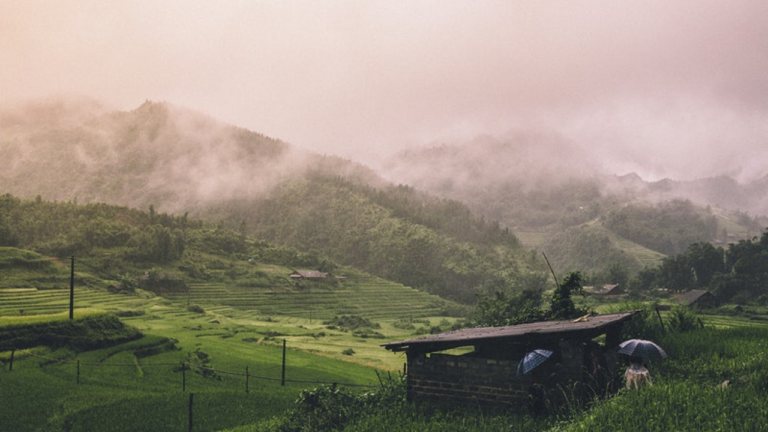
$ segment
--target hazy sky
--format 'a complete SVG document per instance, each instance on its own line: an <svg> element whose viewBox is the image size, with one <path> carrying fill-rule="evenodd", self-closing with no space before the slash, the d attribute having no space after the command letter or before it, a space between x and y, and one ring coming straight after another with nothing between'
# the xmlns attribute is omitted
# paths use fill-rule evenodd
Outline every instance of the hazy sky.
<svg viewBox="0 0 768 432"><path fill-rule="evenodd" d="M35 0L0 0L0 99L11 102L55 95L85 95L119 109L133 109L145 100L166 101L205 112L217 118L315 151L363 160L390 150L482 134L502 134L515 128L552 128L611 162L618 172L637 170L647 177L694 178L727 172L745 179L768 174L768 0L498 1L355 1Z"/></svg>

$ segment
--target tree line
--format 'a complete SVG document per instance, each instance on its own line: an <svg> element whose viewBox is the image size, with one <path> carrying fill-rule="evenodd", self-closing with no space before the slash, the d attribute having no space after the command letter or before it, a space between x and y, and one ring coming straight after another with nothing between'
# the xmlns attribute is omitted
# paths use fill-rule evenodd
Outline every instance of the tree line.
<svg viewBox="0 0 768 432"><path fill-rule="evenodd" d="M183 268L191 278L206 279L205 271L195 258L200 253L229 256L290 267L304 267L330 270L336 265L321 254L304 252L249 238L244 232L227 229L223 224L210 224L190 218L186 214L179 216L156 212L152 205L146 211L104 204L78 204L74 202L45 201L38 197L33 200L25 200L6 194L0 197L0 245L31 250L52 257L65 258L73 255L81 257L98 257L98 266L101 270L117 273L156 266Z"/></svg>
<svg viewBox="0 0 768 432"><path fill-rule="evenodd" d="M674 290L683 290L693 288L709 289L720 301L727 302L744 303L755 302L768 305L768 228L761 236L729 244L726 248L706 242L693 243L683 253L665 258L657 268L644 269L631 281L632 288L639 290L655 287L664 287Z"/></svg>
<svg viewBox="0 0 768 432"><path fill-rule="evenodd" d="M542 279L534 276L543 272L541 259L521 247L518 240L509 230L476 217L463 205L458 202L430 197L406 186L395 186L378 189L335 176L316 173L305 178L291 180L281 185L266 199L254 204L250 226L257 237L288 247L319 252L340 263L447 298L466 303L474 303L478 294L502 289L517 291Z"/></svg>

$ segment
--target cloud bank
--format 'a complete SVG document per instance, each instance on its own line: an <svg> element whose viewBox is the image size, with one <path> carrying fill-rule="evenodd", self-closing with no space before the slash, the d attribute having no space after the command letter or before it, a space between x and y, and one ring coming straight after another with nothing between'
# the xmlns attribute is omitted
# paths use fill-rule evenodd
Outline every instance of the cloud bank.
<svg viewBox="0 0 768 432"><path fill-rule="evenodd" d="M482 134L502 135L514 130L547 130L562 134L618 173L636 171L648 179L667 177L689 179L728 173L746 181L768 173L768 5L762 0L605 2L589 1L427 1L405 2L377 1L229 1L224 3L195 0L108 2L93 0L71 0L66 2L0 0L0 94L6 102L69 94L86 95L120 109L133 109L146 99L166 100L320 153L335 154L373 164L387 153L446 140L471 139Z"/></svg>

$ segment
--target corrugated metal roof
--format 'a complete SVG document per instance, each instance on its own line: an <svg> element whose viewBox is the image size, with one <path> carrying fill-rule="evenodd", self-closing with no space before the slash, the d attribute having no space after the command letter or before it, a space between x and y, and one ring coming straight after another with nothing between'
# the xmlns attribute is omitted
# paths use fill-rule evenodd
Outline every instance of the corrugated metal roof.
<svg viewBox="0 0 768 432"><path fill-rule="evenodd" d="M454 347L473 345L479 342L501 339L510 341L534 337L546 337L560 334L564 336L576 333L590 333L610 327L628 320L636 311L591 316L587 320L579 321L571 320L538 322L502 327L489 327L466 329L448 332L412 339L382 344L386 349L394 351L402 351L430 347L436 350Z"/></svg>

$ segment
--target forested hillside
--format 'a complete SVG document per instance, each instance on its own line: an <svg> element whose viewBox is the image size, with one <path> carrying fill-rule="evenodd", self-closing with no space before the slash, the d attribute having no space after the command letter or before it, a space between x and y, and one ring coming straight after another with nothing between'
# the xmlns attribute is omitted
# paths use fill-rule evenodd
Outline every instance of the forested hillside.
<svg viewBox="0 0 768 432"><path fill-rule="evenodd" d="M685 186L671 181L648 183L636 176L607 176L577 148L553 133L520 133L504 139L482 137L465 146L444 145L388 161L387 174L394 182L389 184L370 169L352 161L300 151L282 141L216 121L204 115L165 103L147 102L132 111L111 111L93 101L59 101L28 105L0 112L0 192L26 199L55 200L70 203L105 203L173 214L168 223L140 234L116 231L114 239L126 240L133 259L173 259L180 253L182 224L194 217L239 232L360 268L377 275L464 302L472 302L477 292L547 287L541 251L548 255L559 273L580 269L590 280L609 282L611 272L632 274L657 264L664 255L682 252L690 243L714 240L731 243L758 233L767 221L744 212L704 206L687 199L671 199ZM98 225L39 241L22 220L0 228L7 241L31 242L48 253L65 255L93 244L92 232L114 228ZM710 197L754 197L761 203L759 181L746 188L720 178L708 181ZM4 230L11 226L19 230L15 239ZM159 238L162 246L144 247Z"/></svg>
<svg viewBox="0 0 768 432"><path fill-rule="evenodd" d="M258 241L224 228L189 219L186 215L178 216L155 212L152 207L147 211L103 204L84 204L51 202L40 199L32 201L24 200L5 194L0 199L0 246L34 251L50 258L44 260L24 258L22 253L5 254L14 262L5 263L0 256L0 266L16 263L23 258L22 268L29 268L52 276L50 283L32 280L23 281L48 288L65 286L67 278L52 263L64 268L70 256L76 256L80 265L84 265L97 276L92 280L86 278L85 283L94 283L105 289L108 281L129 290L139 285L150 290L159 286L183 291L187 281L206 281L231 278L236 269L224 264L215 256L234 257L245 263L249 258L263 264L276 264L290 268L323 268L327 271L334 269L334 264L320 255L303 253L293 249L277 247L267 242ZM256 272L255 277L265 277L264 284L288 284L287 277L278 282ZM2 282L12 288L27 286L9 277ZM249 275L237 274L242 279Z"/></svg>
<svg viewBox="0 0 768 432"><path fill-rule="evenodd" d="M54 255L76 254L92 246L111 247L113 242L125 242L124 258L174 260L183 249L184 224L193 217L262 239L359 268L379 276L464 302L474 302L476 293L498 289L513 290L523 287L543 288L543 261L522 250L515 236L495 222L477 218L460 202L432 198L411 188L394 186L377 177L371 170L348 160L299 152L281 141L215 121L205 116L164 103L147 102L131 112L112 112L92 103L57 102L29 106L1 113L0 152L6 155L0 189L28 199L39 196L37 204L44 207L52 199L69 203L105 203L168 212L166 219L139 232L116 229L108 219L84 223L53 236L43 234L54 228L43 227L38 235L15 222L5 224L20 231L7 235L9 242L18 241ZM93 232L111 232L111 237L93 240Z"/></svg>
<svg viewBox="0 0 768 432"><path fill-rule="evenodd" d="M618 176L607 172L600 164L599 155L586 155L584 150L560 136L539 131L517 131L503 137L482 136L471 141L437 145L420 150L411 150L387 160L381 167L384 177L396 178L424 191L466 203L472 211L511 229L528 246L547 253L560 268L582 270L598 280L618 265L633 273L647 266L655 267L663 256L682 252L692 243L706 241L731 242L749 238L768 226L768 197L764 178L743 185L725 176L686 182L667 180L648 182L633 174Z"/></svg>
<svg viewBox="0 0 768 432"><path fill-rule="evenodd" d="M253 231L260 237L286 246L320 251L337 261L360 268L372 273L449 298L472 303L477 293L503 289L544 288L546 279L542 259L521 248L516 237L496 222L490 223L474 217L466 207L458 202L433 198L404 185L377 189L337 177L317 172L309 176L288 182L275 189L266 200L255 204Z"/></svg>

